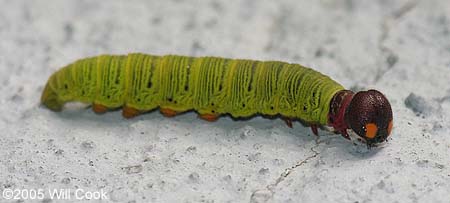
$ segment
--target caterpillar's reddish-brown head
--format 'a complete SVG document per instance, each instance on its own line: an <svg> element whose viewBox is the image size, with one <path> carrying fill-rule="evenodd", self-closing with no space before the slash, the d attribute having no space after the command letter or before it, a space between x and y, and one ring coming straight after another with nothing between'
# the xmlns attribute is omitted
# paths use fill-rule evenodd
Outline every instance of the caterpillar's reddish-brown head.
<svg viewBox="0 0 450 203"><path fill-rule="evenodd" d="M355 94L348 90L343 90L345 91L338 92L332 101L331 106L330 118L329 121L331 126L332 126L346 138L351 138L347 133L351 135L359 138L369 146L386 141L387 137L390 135L393 125L393 115L390 103L382 93L376 90L360 91Z"/></svg>
<svg viewBox="0 0 450 203"><path fill-rule="evenodd" d="M393 126L393 115L390 103L382 93L376 90L369 90L367 91L361 91L356 93L353 97L347 109L345 116L345 120L349 128L353 130L356 134L364 139L368 145L384 142L390 134Z"/></svg>

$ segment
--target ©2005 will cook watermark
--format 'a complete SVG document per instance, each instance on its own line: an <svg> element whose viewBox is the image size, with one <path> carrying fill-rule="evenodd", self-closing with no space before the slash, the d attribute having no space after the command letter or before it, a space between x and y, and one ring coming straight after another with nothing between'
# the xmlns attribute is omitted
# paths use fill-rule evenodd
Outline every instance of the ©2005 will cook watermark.
<svg viewBox="0 0 450 203"><path fill-rule="evenodd" d="M59 200L108 200L109 198L107 192L102 189L96 191L92 191L79 188L77 189L55 189L57 188L49 189L9 189L7 188L2 191L2 198L8 200L42 200L46 199Z"/></svg>

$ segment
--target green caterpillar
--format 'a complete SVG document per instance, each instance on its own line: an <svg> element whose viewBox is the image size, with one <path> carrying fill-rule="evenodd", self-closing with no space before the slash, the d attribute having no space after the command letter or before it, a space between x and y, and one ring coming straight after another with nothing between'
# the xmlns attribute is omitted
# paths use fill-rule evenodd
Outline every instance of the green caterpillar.
<svg viewBox="0 0 450 203"><path fill-rule="evenodd" d="M52 75L46 85L41 99L42 103L50 109L56 111L62 110L65 103L72 101L92 103L94 112L100 113L123 106L123 116L129 118L144 112L159 108L164 115L173 116L179 113L191 110L197 111L201 118L211 121L216 120L220 115L229 114L233 117L247 117L258 114L274 116L279 115L287 120L299 119L311 125L316 135L316 126L330 126L349 139L348 129L352 135L357 135L363 141L370 145L385 141L390 133L392 126L392 111L389 103L383 95L375 90L359 92L355 94L323 74L301 65L275 61L263 61L232 59L213 57L194 57L170 55L159 56L134 53L126 55L103 55L79 60L59 70Z"/></svg>

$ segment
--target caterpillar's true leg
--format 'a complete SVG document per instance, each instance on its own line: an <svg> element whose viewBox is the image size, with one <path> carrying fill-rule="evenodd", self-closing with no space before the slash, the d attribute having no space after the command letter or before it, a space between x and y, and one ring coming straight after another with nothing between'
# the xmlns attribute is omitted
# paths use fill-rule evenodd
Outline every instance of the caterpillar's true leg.
<svg viewBox="0 0 450 203"><path fill-rule="evenodd" d="M108 108L106 106L99 104L93 103L93 104L92 108L94 112L98 114L102 114L108 111Z"/></svg>
<svg viewBox="0 0 450 203"><path fill-rule="evenodd" d="M343 137L349 140L351 140L351 139L347 132L345 131L341 131L343 132L340 132Z"/></svg>
<svg viewBox="0 0 450 203"><path fill-rule="evenodd" d="M290 118L285 117L281 118L283 119L289 128L293 128L292 119Z"/></svg>
<svg viewBox="0 0 450 203"><path fill-rule="evenodd" d="M140 111L139 110L132 107L124 106L122 109L122 115L123 117L128 119L129 118L135 117L136 116L140 114Z"/></svg>
<svg viewBox="0 0 450 203"><path fill-rule="evenodd" d="M167 108L160 108L160 111L164 116L169 117L173 117L177 115L179 113L174 110Z"/></svg>
<svg viewBox="0 0 450 203"><path fill-rule="evenodd" d="M312 131L314 135L318 136L318 126L319 125L313 124L310 126Z"/></svg>
<svg viewBox="0 0 450 203"><path fill-rule="evenodd" d="M217 120L219 116L220 115L212 114L199 114L199 117L205 120L212 122Z"/></svg>

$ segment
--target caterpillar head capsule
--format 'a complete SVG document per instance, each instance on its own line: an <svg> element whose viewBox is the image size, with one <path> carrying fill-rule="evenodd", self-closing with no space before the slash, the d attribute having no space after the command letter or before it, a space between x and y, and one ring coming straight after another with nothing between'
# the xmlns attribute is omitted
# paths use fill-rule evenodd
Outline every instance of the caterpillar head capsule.
<svg viewBox="0 0 450 203"><path fill-rule="evenodd" d="M345 118L348 127L360 137L364 139L368 146L386 141L387 137L390 135L393 125L393 115L390 103L382 93L376 90L370 90L366 91L361 91L356 93L353 97L346 111Z"/></svg>
<svg viewBox="0 0 450 203"><path fill-rule="evenodd" d="M393 125L393 115L390 103L382 93L376 90L360 91L355 94L349 90L344 90L337 93L332 99L329 117L329 124L338 132L342 134L345 138L350 139L350 136L355 137L361 141L364 142L370 147L376 144L386 141L391 132Z"/></svg>

